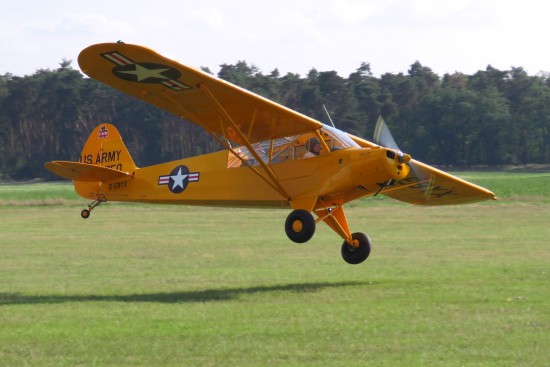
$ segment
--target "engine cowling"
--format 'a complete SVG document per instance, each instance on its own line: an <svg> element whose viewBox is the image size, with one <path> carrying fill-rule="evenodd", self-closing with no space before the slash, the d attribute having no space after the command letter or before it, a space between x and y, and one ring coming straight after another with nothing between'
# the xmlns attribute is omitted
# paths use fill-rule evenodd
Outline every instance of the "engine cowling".
<svg viewBox="0 0 550 367"><path fill-rule="evenodd" d="M390 149L385 149L385 166L387 171L391 178L397 181L401 180L407 177L410 171L410 167L405 163L409 162L411 158L410 155L397 151Z"/></svg>

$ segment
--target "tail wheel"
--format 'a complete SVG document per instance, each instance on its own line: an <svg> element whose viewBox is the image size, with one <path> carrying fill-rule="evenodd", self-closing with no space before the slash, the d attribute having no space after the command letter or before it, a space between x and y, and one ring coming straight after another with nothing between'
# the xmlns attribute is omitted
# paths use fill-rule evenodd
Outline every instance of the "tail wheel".
<svg viewBox="0 0 550 367"><path fill-rule="evenodd" d="M311 239L311 238L315 232L316 225L313 217L310 212L302 209L298 209L291 212L288 216L285 222L285 230L288 238L294 242L298 243L302 243L306 242Z"/></svg>
<svg viewBox="0 0 550 367"><path fill-rule="evenodd" d="M367 259L371 251L371 244L370 240L366 234L358 232L352 234L352 238L355 246L350 245L347 241L344 241L341 249L341 253L343 258L347 263L352 264L358 264L362 262Z"/></svg>
<svg viewBox="0 0 550 367"><path fill-rule="evenodd" d="M90 218L91 212L94 208L107 201L104 197L103 197L96 200L95 200L88 205L88 209L85 209L81 211L81 217L84 219Z"/></svg>

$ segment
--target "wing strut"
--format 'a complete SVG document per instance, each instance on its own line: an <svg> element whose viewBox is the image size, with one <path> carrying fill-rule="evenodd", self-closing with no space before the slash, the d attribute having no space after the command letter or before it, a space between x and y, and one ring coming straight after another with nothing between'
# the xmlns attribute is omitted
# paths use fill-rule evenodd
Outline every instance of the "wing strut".
<svg viewBox="0 0 550 367"><path fill-rule="evenodd" d="M257 153L255 149L250 145L248 138L244 134L236 123L232 120L230 116L206 85L200 84L200 90L204 92L206 96L210 99L223 117L235 130L244 145L254 157L257 162L261 165L265 172L269 177L272 183L277 187L277 191L289 200L290 200L290 197L286 191L282 186L279 181L279 180L273 171L261 158ZM260 173L256 169L255 172ZM237 153L236 155L238 158L239 156ZM248 163L247 165L252 168ZM234 151L231 149L232 153Z"/></svg>
<svg viewBox="0 0 550 367"><path fill-rule="evenodd" d="M235 156L238 158L248 167L277 192L290 201L290 197L284 188L280 185L279 181L273 172L263 161L257 154L254 148L250 144L247 139L237 125L232 120L207 87L201 84L199 86L213 102L222 115L233 127L243 141L245 146L249 151L265 170L270 178L267 178L247 161L241 158L238 152L237 152L229 145L227 141L221 138L204 124L201 121L198 117L175 100L166 92L163 96L181 111L181 118L187 118L195 122L204 129L222 145Z"/></svg>
<svg viewBox="0 0 550 367"><path fill-rule="evenodd" d="M315 130L315 133L319 141L323 146L323 150L324 148L326 152L330 152L331 151L328 145L321 134L320 130L321 130L320 128Z"/></svg>

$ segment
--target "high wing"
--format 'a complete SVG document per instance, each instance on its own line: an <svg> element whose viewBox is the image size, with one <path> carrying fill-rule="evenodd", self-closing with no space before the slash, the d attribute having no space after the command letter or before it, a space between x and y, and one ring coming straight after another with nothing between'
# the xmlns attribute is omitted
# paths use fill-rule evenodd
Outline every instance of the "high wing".
<svg viewBox="0 0 550 367"><path fill-rule="evenodd" d="M463 204L488 200L496 200L495 194L487 189L464 180L416 160L411 159L408 163L411 168L408 175L405 179L395 182L392 186L382 189L380 193L397 200L413 204L433 206L440 205L446 205ZM354 136L349 136L361 146L366 147L374 147L376 144Z"/></svg>
<svg viewBox="0 0 550 367"><path fill-rule="evenodd" d="M490 199L497 200L494 193L484 188L439 170L431 166L415 160L411 160L408 164L412 167L407 178L396 183L391 187L381 192L381 193L394 199L413 204L422 205L447 205L471 203Z"/></svg>
<svg viewBox="0 0 550 367"><path fill-rule="evenodd" d="M92 45L81 52L78 58L79 65L83 72L93 78L201 126L213 135L239 143L253 144L260 141L294 135L316 130L323 125L319 122L290 109L203 72L162 56L150 49L140 46L118 42Z"/></svg>

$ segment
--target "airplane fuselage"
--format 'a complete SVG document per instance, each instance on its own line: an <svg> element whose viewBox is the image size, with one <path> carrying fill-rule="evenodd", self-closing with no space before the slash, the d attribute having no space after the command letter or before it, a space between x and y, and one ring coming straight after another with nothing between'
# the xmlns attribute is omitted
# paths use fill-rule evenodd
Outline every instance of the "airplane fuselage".
<svg viewBox="0 0 550 367"><path fill-rule="evenodd" d="M312 158L292 160L269 165L289 197L285 197L261 178L257 173L245 166L227 168L228 152L224 151L203 155L136 169L132 177L101 184L100 191L107 201L143 202L151 203L218 206L259 207L289 208L291 201L306 198L321 198L326 202L336 199L346 202L376 192L380 184L391 178L396 179L404 178L408 172L402 172L396 166L400 163L387 157L386 150L379 148L351 148L332 152ZM97 183L81 183L75 182L77 193L86 198L97 199Z"/></svg>

